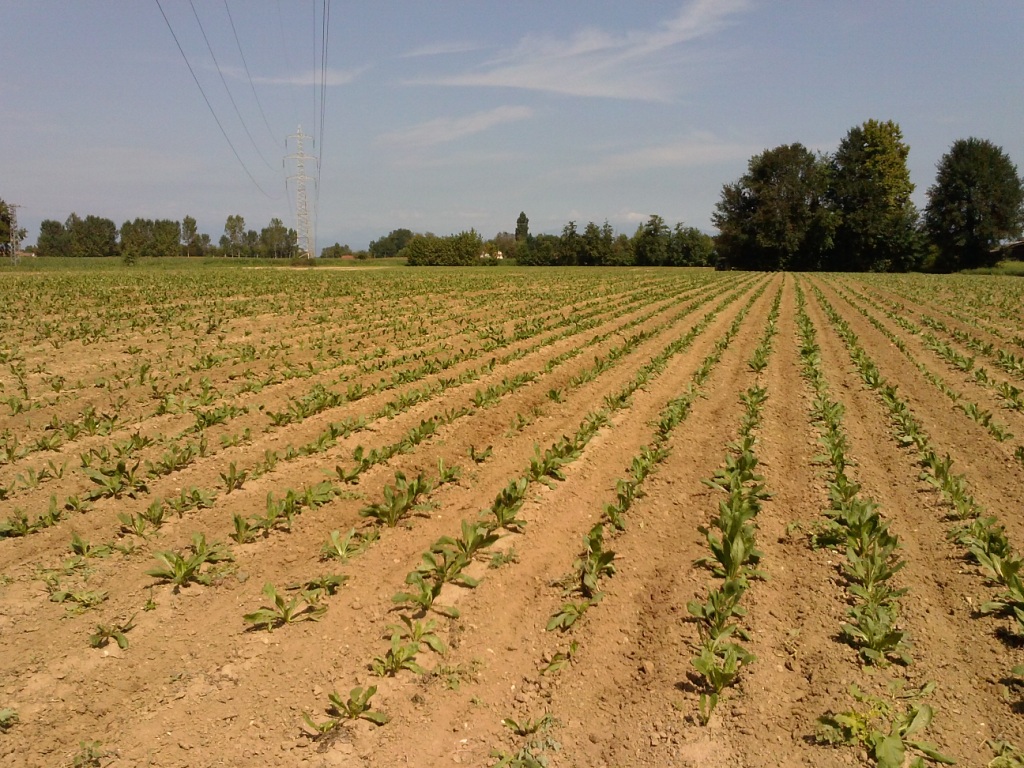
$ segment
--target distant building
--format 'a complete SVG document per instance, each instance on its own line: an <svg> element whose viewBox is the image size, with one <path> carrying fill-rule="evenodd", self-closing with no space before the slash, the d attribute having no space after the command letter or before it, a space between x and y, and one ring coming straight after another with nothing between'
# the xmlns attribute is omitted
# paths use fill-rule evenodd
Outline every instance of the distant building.
<svg viewBox="0 0 1024 768"><path fill-rule="evenodd" d="M998 249L1001 253L1001 258L1006 259L1024 261L1024 239L1004 244Z"/></svg>

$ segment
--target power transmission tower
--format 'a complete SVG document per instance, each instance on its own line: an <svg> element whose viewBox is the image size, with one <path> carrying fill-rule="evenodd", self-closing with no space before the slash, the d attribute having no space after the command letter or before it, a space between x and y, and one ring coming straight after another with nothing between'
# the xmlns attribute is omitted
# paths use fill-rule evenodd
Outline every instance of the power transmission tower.
<svg viewBox="0 0 1024 768"><path fill-rule="evenodd" d="M10 242L9 243L10 257L12 265L17 266L19 262L18 249L18 244L20 240L20 235L17 222L17 208L23 207L12 203L7 203Z"/></svg>
<svg viewBox="0 0 1024 768"><path fill-rule="evenodd" d="M314 258L316 250L314 231L308 206L306 183L315 179L305 174L305 167L306 161L316 161L316 156L305 154L303 148L303 140L311 138L303 133L300 124L296 133L287 138L295 140L296 152L286 156L286 159L294 160L296 164L296 173L287 178L296 182L296 213L297 225L296 230L300 252L304 253L307 259Z"/></svg>

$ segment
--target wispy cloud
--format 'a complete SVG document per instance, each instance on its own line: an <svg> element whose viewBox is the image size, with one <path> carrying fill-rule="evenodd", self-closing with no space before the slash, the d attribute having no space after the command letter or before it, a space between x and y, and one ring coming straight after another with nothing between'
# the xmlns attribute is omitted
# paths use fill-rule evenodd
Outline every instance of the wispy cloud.
<svg viewBox="0 0 1024 768"><path fill-rule="evenodd" d="M608 154L592 163L578 168L579 177L586 180L662 168L682 168L704 166L718 163L745 160L765 148L750 144L725 141L707 133L697 133L678 141L639 148L622 152Z"/></svg>
<svg viewBox="0 0 1024 768"><path fill-rule="evenodd" d="M425 147L455 141L487 130L500 124L531 118L534 112L529 107L508 105L460 117L445 117L432 120L407 128L383 134L378 138L377 143L386 146L408 148Z"/></svg>
<svg viewBox="0 0 1024 768"><path fill-rule="evenodd" d="M484 47L476 43L462 42L452 42L448 43L440 42L442 43L431 44L416 48L408 52L401 54L400 58L409 58L433 56L457 54L471 52L480 50Z"/></svg>
<svg viewBox="0 0 1024 768"><path fill-rule="evenodd" d="M390 167L407 170L421 170L435 168L476 168L483 167L504 168L529 161L530 153L519 151L487 150L470 150L439 153L409 152L396 152L388 159Z"/></svg>
<svg viewBox="0 0 1024 768"><path fill-rule="evenodd" d="M273 85L287 85L304 86L319 85L321 75L319 71L310 70L296 75L280 76L256 76L252 78L254 83ZM366 71L367 67L361 67L352 69L328 69L325 74L325 82L327 86L337 86L349 84L358 78L362 73ZM240 70L231 73L239 77L245 73Z"/></svg>
<svg viewBox="0 0 1024 768"><path fill-rule="evenodd" d="M473 71L433 78L423 77L410 80L410 84L520 88L579 96L661 101L671 98L671 90L659 72L664 55L681 44L714 34L723 28L735 14L747 7L747 0L694 0L681 8L677 15L652 30L633 30L617 34L593 28L584 29L567 39L544 36L524 37L517 46Z"/></svg>

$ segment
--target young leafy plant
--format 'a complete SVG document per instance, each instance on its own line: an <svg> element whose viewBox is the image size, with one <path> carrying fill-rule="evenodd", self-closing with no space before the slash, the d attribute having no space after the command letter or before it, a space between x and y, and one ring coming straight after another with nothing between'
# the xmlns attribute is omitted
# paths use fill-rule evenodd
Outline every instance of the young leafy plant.
<svg viewBox="0 0 1024 768"><path fill-rule="evenodd" d="M602 593L596 593L592 598L588 598L578 602L567 602L554 614L550 618L546 626L546 631L558 630L564 632L574 625L586 612L589 608L598 603L602 597Z"/></svg>
<svg viewBox="0 0 1024 768"><path fill-rule="evenodd" d="M163 551L154 554L161 566L145 572L149 575L174 584L176 589L194 582L206 585L211 584L211 577L208 571L202 571L204 565L225 562L233 560L233 555L224 545L216 543L208 545L203 533L193 533L191 546L183 552Z"/></svg>
<svg viewBox="0 0 1024 768"><path fill-rule="evenodd" d="M436 605L435 600L439 596L443 582L428 581L419 570L408 573L404 583L414 588L412 591L396 593L392 598L393 602L399 605L406 605L424 613L431 610L451 618L457 618L460 614L457 608Z"/></svg>
<svg viewBox="0 0 1024 768"><path fill-rule="evenodd" d="M332 531L329 535L328 541L321 547L321 560L335 559L345 562L350 558L365 551L368 546L379 537L379 530L375 528L365 533L358 532L353 526L343 537L340 531Z"/></svg>
<svg viewBox="0 0 1024 768"><path fill-rule="evenodd" d="M116 641L119 648L123 650L128 648L129 643L125 633L134 628L134 615L126 621L109 625L101 624L96 624L96 632L90 636L89 643L94 648L100 648L104 647L112 640Z"/></svg>
<svg viewBox="0 0 1024 768"><path fill-rule="evenodd" d="M370 701L377 691L377 686L370 686L365 689L361 687L356 687L351 690L347 700L343 700L338 693L332 692L328 697L330 703L326 710L331 719L322 723L315 722L309 714L304 712L303 717L305 722L314 732L314 738L318 738L329 733L339 726L342 721L364 719L378 726L383 726L389 721L389 717L383 713L370 709Z"/></svg>
<svg viewBox="0 0 1024 768"><path fill-rule="evenodd" d="M393 677L403 670L407 670L421 675L426 674L426 670L416 662L416 657L420 650L418 642L410 642L405 640L398 634L392 634L390 641L390 647L383 657L375 657L370 665L371 671L376 675L381 677L388 676Z"/></svg>
<svg viewBox="0 0 1024 768"><path fill-rule="evenodd" d="M319 605L310 599L304 591L289 601L275 589L274 584L267 582L262 593L272 601L272 605L263 607L252 613L244 615L243 619L257 629L265 628L269 631L281 626L305 620L318 621L327 609L327 605Z"/></svg>
<svg viewBox="0 0 1024 768"><path fill-rule="evenodd" d="M604 523L597 523L587 535L583 537L584 547L583 555L574 564L574 569L578 572L580 579L580 590L584 597L589 599L594 597L597 593L598 582L601 577L615 574L615 568L613 564L615 553L604 549L603 544Z"/></svg>
<svg viewBox="0 0 1024 768"><path fill-rule="evenodd" d="M423 650L423 645L438 654L443 655L445 651L444 643L436 633L438 623L434 620L421 621L412 619L403 615L401 617L402 625L389 625L388 629L392 638L396 636L415 644L418 650Z"/></svg>

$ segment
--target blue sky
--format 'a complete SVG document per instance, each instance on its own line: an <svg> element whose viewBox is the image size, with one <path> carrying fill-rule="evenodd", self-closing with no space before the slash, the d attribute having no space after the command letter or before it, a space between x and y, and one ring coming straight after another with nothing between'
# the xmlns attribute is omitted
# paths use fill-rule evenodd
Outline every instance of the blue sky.
<svg viewBox="0 0 1024 768"><path fill-rule="evenodd" d="M816 150L831 151L851 127L871 118L898 121L911 150L909 162L917 203L922 206L938 160L955 139L973 136L994 141L1024 169L1024 59L1020 54L1024 4L1018 0L832 0L689 0L677 2L582 0L330 2L325 84L320 88L323 0L34 0L0 0L0 199L20 204L19 217L33 243L42 219L94 214L114 219L194 217L216 243L230 214L242 214L249 228L260 229L275 216L294 226L293 204L286 193L285 138L299 126L314 136L321 163L315 202L318 247L339 241L357 248L397 227L444 234L474 227L485 237L513 229L520 210L527 212L532 232L559 232L567 220L604 222L629 233L652 212L712 232L710 217L723 185L742 175L752 154L797 140ZM161 5L216 115L215 121L168 28Z"/></svg>

